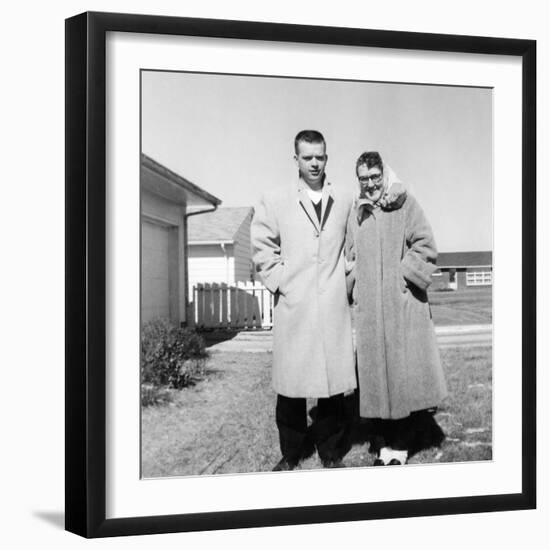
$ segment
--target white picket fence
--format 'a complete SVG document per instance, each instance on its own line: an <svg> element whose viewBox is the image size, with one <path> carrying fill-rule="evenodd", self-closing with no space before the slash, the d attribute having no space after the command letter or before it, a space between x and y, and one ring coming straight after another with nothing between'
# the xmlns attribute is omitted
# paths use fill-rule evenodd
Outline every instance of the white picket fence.
<svg viewBox="0 0 550 550"><path fill-rule="evenodd" d="M234 286L230 286L224 283L210 283L198 284L193 287L193 301L191 305L193 319L195 327L214 329L218 328L253 329L271 328L273 323L273 296L262 284L251 283L238 283Z"/></svg>

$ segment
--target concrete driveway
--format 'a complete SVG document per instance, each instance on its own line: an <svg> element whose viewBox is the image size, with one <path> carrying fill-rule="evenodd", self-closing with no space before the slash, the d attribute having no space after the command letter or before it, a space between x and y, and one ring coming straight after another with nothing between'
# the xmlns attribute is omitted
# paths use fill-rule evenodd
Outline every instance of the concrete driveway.
<svg viewBox="0 0 550 550"><path fill-rule="evenodd" d="M492 344L492 325L458 325L456 326L440 326L436 327L436 333L439 345L442 348L465 346L466 347L486 346ZM227 332L227 339L212 344L207 348L212 352L239 352L258 353L272 351L272 330L258 330L256 331L240 331L233 334Z"/></svg>

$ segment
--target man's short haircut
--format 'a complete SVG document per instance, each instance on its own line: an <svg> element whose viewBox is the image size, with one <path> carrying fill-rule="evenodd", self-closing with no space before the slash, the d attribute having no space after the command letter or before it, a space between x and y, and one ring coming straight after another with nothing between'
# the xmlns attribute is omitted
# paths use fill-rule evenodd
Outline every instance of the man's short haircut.
<svg viewBox="0 0 550 550"><path fill-rule="evenodd" d="M326 143L324 138L322 134L315 130L303 130L298 133L295 138L295 153L298 154L298 146L299 142L316 143L323 143L325 146L325 152L326 150Z"/></svg>
<svg viewBox="0 0 550 550"><path fill-rule="evenodd" d="M365 165L369 168L378 167L383 174L383 162L381 157L379 153L374 151L362 153L357 160L356 165L356 173L360 166Z"/></svg>

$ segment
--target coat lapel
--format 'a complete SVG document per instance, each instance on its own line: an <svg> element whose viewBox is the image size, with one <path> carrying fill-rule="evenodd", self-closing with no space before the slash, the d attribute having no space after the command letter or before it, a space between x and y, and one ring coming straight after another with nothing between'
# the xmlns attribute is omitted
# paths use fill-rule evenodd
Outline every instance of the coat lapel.
<svg viewBox="0 0 550 550"><path fill-rule="evenodd" d="M323 187L322 198L322 210L321 219L322 221L321 226L321 230L325 225L333 205L334 200L334 196L331 184L326 179Z"/></svg>
<svg viewBox="0 0 550 550"><path fill-rule="evenodd" d="M298 201L304 213L308 217L310 221L318 233L320 230L320 225L311 200L307 192L306 188L306 184L300 179L298 183Z"/></svg>
<svg viewBox="0 0 550 550"><path fill-rule="evenodd" d="M357 216L357 221L360 226L362 223L368 216L373 215L376 209L372 203L366 199L362 198L357 198L359 199L355 199L354 208L356 212Z"/></svg>

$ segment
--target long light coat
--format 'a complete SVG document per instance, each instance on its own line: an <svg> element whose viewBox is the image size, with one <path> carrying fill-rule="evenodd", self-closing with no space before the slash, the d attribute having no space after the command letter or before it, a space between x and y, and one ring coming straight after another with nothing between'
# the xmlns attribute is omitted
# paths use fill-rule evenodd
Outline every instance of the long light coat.
<svg viewBox="0 0 550 550"><path fill-rule="evenodd" d="M352 390L357 386L352 338L351 318L346 286L344 248L347 222L353 202L352 195L326 181L323 188L321 224L319 222L303 181L298 180L283 188L271 191L264 195L255 209L251 227L251 234L254 264L263 283L275 296L273 327L273 387L277 393L289 397L326 397Z"/></svg>
<svg viewBox="0 0 550 550"><path fill-rule="evenodd" d="M437 255L436 247L431 228L416 200L409 194L400 209L390 211L378 208L360 207L356 204L350 216L348 227L347 254L352 267L348 274L348 287L353 290L354 315L361 417L397 419L408 416L411 412L437 406L446 395L446 387L438 350L427 294Z"/></svg>

